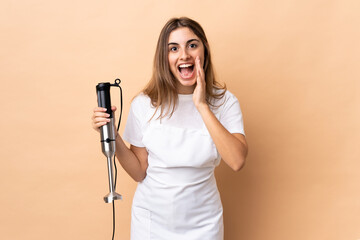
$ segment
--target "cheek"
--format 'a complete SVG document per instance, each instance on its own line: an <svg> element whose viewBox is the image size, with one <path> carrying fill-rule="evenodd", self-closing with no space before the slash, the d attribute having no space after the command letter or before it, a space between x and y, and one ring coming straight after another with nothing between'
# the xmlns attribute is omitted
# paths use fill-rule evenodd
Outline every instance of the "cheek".
<svg viewBox="0 0 360 240"><path fill-rule="evenodd" d="M176 71L176 67L175 64L174 59L169 56L168 59L169 66L170 70L174 75Z"/></svg>
<svg viewBox="0 0 360 240"><path fill-rule="evenodd" d="M174 56L170 55L168 56L168 60L170 67L173 67L174 63L175 65L175 60Z"/></svg>
<svg viewBox="0 0 360 240"><path fill-rule="evenodd" d="M198 49L197 53L196 51L196 56L199 56L200 58L201 65L202 63L203 65L205 60L204 53L204 49L202 48L200 49Z"/></svg>

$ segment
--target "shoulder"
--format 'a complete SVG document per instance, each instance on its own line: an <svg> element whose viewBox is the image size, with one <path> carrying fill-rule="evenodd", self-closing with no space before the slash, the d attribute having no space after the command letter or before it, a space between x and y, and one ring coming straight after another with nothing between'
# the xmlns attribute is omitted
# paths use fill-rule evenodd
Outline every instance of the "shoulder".
<svg viewBox="0 0 360 240"><path fill-rule="evenodd" d="M236 96L231 92L227 90L225 90L221 98L215 99L214 106L213 108L212 106L212 110L215 115L220 121L226 118L230 115L242 115L241 111L240 104ZM220 91L216 93L221 93L221 91Z"/></svg>
<svg viewBox="0 0 360 240"><path fill-rule="evenodd" d="M147 109L151 107L151 100L148 96L143 93L140 93L134 97L131 103L131 108L138 109L136 110L143 109Z"/></svg>
<svg viewBox="0 0 360 240"><path fill-rule="evenodd" d="M227 90L226 91L224 95L225 100L225 104L229 104L231 105L235 103L239 103L238 99L234 94Z"/></svg>
<svg viewBox="0 0 360 240"><path fill-rule="evenodd" d="M150 101L150 98L148 96L141 92L142 93L137 94L133 99L131 104L147 104L145 103Z"/></svg>
<svg viewBox="0 0 360 240"><path fill-rule="evenodd" d="M226 90L224 96L224 97L226 100L233 99L237 99L235 95L228 90Z"/></svg>
<svg viewBox="0 0 360 240"><path fill-rule="evenodd" d="M215 99L215 106L219 106L220 109L222 109L226 108L226 106L234 104L236 102L238 102L238 100L236 96L228 90L225 90L225 91L222 97L218 99ZM216 89L215 94L221 94L223 90L217 90Z"/></svg>
<svg viewBox="0 0 360 240"><path fill-rule="evenodd" d="M153 113L155 108L152 106L150 97L144 94L144 93L140 93L134 97L131 103L130 112L136 116L139 119L146 121L150 119Z"/></svg>

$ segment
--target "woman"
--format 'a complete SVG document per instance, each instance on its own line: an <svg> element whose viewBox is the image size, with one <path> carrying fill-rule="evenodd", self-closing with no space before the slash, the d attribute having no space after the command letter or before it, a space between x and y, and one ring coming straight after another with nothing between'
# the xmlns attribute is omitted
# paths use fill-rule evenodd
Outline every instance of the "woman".
<svg viewBox="0 0 360 240"><path fill-rule="evenodd" d="M215 81L208 42L201 26L190 18L170 18L160 33L154 60L153 75L146 88L132 102L123 138L131 144L129 149L118 134L116 140L116 156L123 167L132 178L139 183L134 196L132 208L131 233L131 240L144 240L148 239L163 240L204 240L223 240L223 210L214 175L214 169L222 159L235 171L240 170L244 164L247 153L247 145L243 128L242 114L236 97ZM109 121L104 109L95 107L93 117L93 128L97 130Z"/></svg>

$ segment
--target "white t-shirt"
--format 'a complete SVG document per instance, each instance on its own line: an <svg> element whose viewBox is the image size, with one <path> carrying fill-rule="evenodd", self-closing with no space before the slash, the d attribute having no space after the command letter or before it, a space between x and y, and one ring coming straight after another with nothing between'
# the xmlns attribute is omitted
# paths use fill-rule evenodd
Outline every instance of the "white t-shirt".
<svg viewBox="0 0 360 240"><path fill-rule="evenodd" d="M132 101L130 110L123 137L128 143L138 147L145 147L142 141L143 135L144 132L149 125L149 120L154 121L160 121L157 117L159 116L160 108L157 113L151 120L156 108L152 106L150 98L146 95L140 94ZM179 94L178 96L179 100L174 112L170 118L167 116L160 120L162 124L170 125L179 128L198 129L202 128L204 124L200 114L194 104L192 99L193 95L191 94ZM228 91L226 91L222 99L215 100L215 106L222 105L217 108L210 108L222 125L231 133L240 133L245 135L243 123L243 119L240 105L236 97Z"/></svg>

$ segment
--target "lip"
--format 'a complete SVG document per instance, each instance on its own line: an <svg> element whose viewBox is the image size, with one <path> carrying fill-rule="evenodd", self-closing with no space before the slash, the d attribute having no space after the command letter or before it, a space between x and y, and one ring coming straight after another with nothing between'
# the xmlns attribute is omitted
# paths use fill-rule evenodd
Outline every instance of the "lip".
<svg viewBox="0 0 360 240"><path fill-rule="evenodd" d="M180 65L186 64L190 64L194 66L195 68L195 63L193 62L183 62L176 65L176 66L178 69Z"/></svg>
<svg viewBox="0 0 360 240"><path fill-rule="evenodd" d="M191 62L181 62L183 63L179 63L176 67L178 73L181 78L181 79L186 80L191 80L193 78L196 71L196 67L195 63ZM193 65L193 71L191 75L189 76L183 76L180 71L179 68L180 65L184 65L182 64L189 64Z"/></svg>

